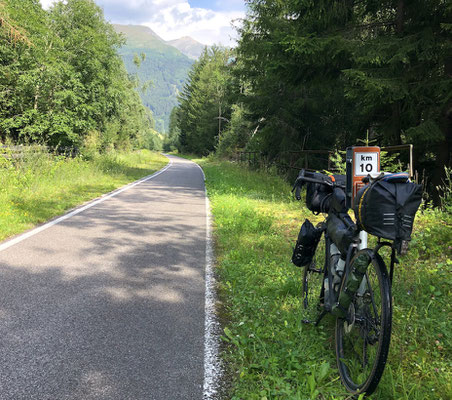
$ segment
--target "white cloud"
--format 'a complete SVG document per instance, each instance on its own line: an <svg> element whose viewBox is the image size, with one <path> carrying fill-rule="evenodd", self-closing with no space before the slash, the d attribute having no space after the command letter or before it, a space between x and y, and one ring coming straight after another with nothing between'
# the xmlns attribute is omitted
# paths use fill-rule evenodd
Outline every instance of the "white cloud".
<svg viewBox="0 0 452 400"><path fill-rule="evenodd" d="M193 8L185 1L184 1L169 7L163 8L150 19L144 23L155 31L160 36L167 40L175 39L184 36L190 36L202 43L210 45L215 43L219 44L228 45L232 44L236 36L235 30L231 27L231 22L236 19L243 18L243 12L234 11L226 11L220 12L199 8Z"/></svg>
<svg viewBox="0 0 452 400"><path fill-rule="evenodd" d="M144 25L149 27L166 40L176 39L185 36L190 36L204 44L214 44L233 45L237 35L231 24L232 20L243 18L245 12L237 11L213 11L208 9L191 7L187 0L94 0L97 4L103 8L106 18L113 23ZM55 0L40 0L44 8L48 9Z"/></svg>

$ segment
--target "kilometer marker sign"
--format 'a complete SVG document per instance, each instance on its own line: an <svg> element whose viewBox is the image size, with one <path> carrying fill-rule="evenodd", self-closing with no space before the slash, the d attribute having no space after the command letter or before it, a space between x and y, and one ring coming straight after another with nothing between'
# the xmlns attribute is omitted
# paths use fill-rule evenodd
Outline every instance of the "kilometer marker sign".
<svg viewBox="0 0 452 400"><path fill-rule="evenodd" d="M380 148L376 146L364 146L360 147L352 147L351 149L353 154L352 158L352 162L353 166L351 170L353 171L352 186L352 199L355 197L359 189L364 186L364 182L363 184L361 179L369 174L376 173L380 172Z"/></svg>
<svg viewBox="0 0 452 400"><path fill-rule="evenodd" d="M356 176L366 176L371 173L378 172L379 170L379 152L368 152L364 153L360 152L354 152L355 157L354 164L355 169L354 174Z"/></svg>

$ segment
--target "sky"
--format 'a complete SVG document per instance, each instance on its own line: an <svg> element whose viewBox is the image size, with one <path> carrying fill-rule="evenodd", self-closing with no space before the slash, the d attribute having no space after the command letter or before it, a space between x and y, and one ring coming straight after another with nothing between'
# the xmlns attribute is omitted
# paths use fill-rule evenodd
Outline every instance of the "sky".
<svg viewBox="0 0 452 400"><path fill-rule="evenodd" d="M148 26L156 33L165 40L172 40L185 36L189 36L206 45L218 44L233 46L237 35L231 23L245 16L245 0L95 0L96 4L103 8L106 19L112 23L142 25ZM40 0L44 8L48 8L55 0Z"/></svg>

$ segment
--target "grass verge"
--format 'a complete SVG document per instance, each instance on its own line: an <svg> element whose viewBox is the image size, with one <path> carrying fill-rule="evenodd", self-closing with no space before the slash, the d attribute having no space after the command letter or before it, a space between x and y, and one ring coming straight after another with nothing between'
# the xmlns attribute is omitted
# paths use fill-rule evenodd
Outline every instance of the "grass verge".
<svg viewBox="0 0 452 400"><path fill-rule="evenodd" d="M202 166L207 178L207 188L212 208L223 325L224 358L227 366L226 376L231 386L227 399L345 399L350 398L340 382L336 365L334 347L334 319L328 315L318 328L300 323L303 316L301 298L301 270L289 263L293 245L304 217L319 222L323 217L313 215L300 203L292 199L289 185L279 178L248 170L230 163L207 160L195 160ZM411 250L396 267L393 289L394 307L392 339L387 367L376 393L371 397L378 399L452 399L451 348L451 271L452 215L433 211L426 211L417 215Z"/></svg>
<svg viewBox="0 0 452 400"><path fill-rule="evenodd" d="M22 158L14 161L0 156L0 236L1 240L31 228L78 205L152 173L162 168L167 163L168 159L160 154L144 150L123 154L110 154L97 156L89 162L80 158L71 159L52 155L44 152L32 151L25 152Z"/></svg>

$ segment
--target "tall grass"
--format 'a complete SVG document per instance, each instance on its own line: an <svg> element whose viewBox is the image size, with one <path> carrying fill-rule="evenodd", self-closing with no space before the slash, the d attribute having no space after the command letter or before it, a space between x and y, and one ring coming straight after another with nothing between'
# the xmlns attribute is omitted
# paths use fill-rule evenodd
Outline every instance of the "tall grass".
<svg viewBox="0 0 452 400"><path fill-rule="evenodd" d="M217 264L222 305L221 314L224 330L223 340L224 344L223 356L227 364L226 383L230 388L227 399L346 399L350 397L339 381L334 352L334 319L327 315L319 327L302 324L303 312L301 297L301 270L289 263L299 227L305 218L319 222L323 217L313 215L300 203L293 200L289 185L277 177L244 169L230 163L200 160L207 177L207 187L214 217ZM389 360L382 380L373 399L452 399L451 337L451 269L452 218L450 214L428 210L417 216L411 250L396 267L393 289L394 305L394 321Z"/></svg>
<svg viewBox="0 0 452 400"><path fill-rule="evenodd" d="M64 212L73 207L149 174L161 168L167 163L167 159L162 155L145 150L124 154L113 153L95 156L89 161L79 157L72 159L50 154L37 148L31 148L24 151L20 158L12 158L10 154L0 154L0 240L21 232ZM8 153L8 149L2 149L3 153Z"/></svg>

